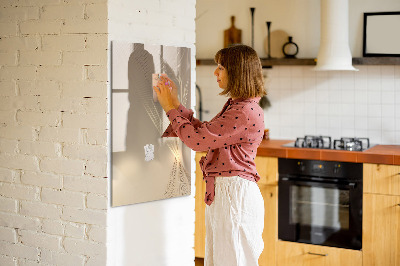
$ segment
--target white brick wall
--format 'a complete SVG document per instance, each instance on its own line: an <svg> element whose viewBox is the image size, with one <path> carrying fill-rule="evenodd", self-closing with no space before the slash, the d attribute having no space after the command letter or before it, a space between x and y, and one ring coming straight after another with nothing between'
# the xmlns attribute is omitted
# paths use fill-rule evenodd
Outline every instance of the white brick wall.
<svg viewBox="0 0 400 266"><path fill-rule="evenodd" d="M83 0L75 1L53 0L1 0L0 5L0 197L0 265L106 265L106 219L108 194L106 174L107 154L107 48L108 44L107 27L107 0Z"/></svg>

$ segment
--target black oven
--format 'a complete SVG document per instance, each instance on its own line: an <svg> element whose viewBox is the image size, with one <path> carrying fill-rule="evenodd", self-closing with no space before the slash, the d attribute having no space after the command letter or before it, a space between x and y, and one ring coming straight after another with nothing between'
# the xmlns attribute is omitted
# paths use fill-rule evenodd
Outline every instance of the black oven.
<svg viewBox="0 0 400 266"><path fill-rule="evenodd" d="M279 158L278 163L279 180L278 209L278 238L282 240L328 246L360 250L362 246L362 179L363 171L362 164L356 163L309 160L287 159Z"/></svg>

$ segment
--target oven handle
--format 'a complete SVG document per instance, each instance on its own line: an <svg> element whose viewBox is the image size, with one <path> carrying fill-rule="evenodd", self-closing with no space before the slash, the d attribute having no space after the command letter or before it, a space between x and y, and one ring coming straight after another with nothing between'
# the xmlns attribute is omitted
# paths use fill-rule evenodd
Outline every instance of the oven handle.
<svg viewBox="0 0 400 266"><path fill-rule="evenodd" d="M340 182L324 181L306 180L297 178L281 177L280 180L286 182L290 182L291 184L298 185L303 185L314 186L316 185L320 187L335 187L349 189L353 189L357 186L355 182Z"/></svg>

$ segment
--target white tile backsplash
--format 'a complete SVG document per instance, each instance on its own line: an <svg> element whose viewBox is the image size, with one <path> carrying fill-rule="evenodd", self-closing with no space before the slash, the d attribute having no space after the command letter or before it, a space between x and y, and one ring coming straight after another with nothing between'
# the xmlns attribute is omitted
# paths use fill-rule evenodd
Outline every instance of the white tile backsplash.
<svg viewBox="0 0 400 266"><path fill-rule="evenodd" d="M375 66L357 65L358 71L313 71L313 66L275 66L271 69L263 70L267 77L265 81L271 106L268 110L264 110L266 128L270 128L270 137L276 139L291 139L308 134L328 135L335 139L342 137L370 137L371 143L390 144L400 144L400 66ZM218 94L220 90L213 74L214 66L197 66L197 84L201 87L203 98L203 110L209 110L209 114L203 114L203 120L209 120L221 109L227 98Z"/></svg>

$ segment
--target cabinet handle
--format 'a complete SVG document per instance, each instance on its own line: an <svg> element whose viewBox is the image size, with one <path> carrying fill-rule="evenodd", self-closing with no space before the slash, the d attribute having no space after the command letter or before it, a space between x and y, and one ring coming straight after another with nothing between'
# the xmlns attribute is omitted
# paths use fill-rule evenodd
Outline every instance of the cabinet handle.
<svg viewBox="0 0 400 266"><path fill-rule="evenodd" d="M328 256L328 254L322 254L318 253L308 252L308 254L313 255L324 256Z"/></svg>
<svg viewBox="0 0 400 266"><path fill-rule="evenodd" d="M397 206L400 206L400 204L397 204Z"/></svg>

